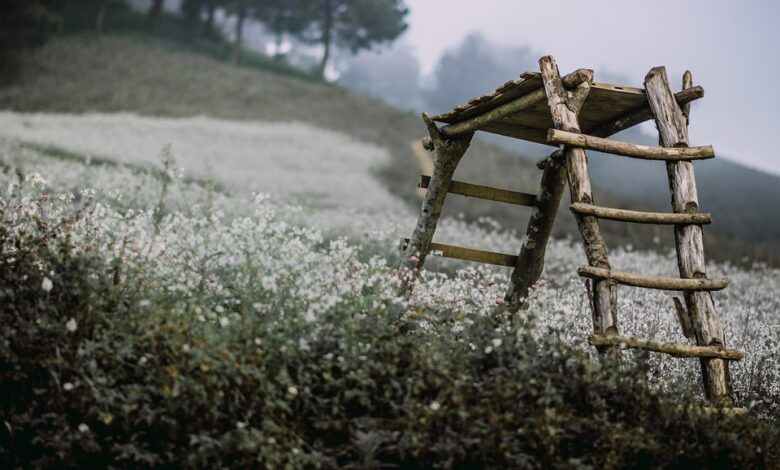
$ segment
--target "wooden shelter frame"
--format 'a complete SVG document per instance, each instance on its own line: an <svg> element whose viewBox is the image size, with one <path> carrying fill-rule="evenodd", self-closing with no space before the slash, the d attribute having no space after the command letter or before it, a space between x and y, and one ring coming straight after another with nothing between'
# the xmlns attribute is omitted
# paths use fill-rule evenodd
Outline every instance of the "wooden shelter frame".
<svg viewBox="0 0 780 470"><path fill-rule="evenodd" d="M719 407L733 407L734 401L727 361L744 358L743 352L728 349L710 292L727 286L727 279L709 279L706 275L701 226L712 222L709 214L699 212L692 160L714 158L712 146L688 147L689 102L703 97L704 89L693 85L690 72L684 74L682 91L672 94L664 67L652 68L645 78L644 89L594 82L592 69L580 69L562 77L551 55L539 59L540 73L523 73L518 80L509 81L493 93L476 98L450 112L431 117L422 115L430 136L424 140L424 147L434 153L433 175L422 175L418 186L426 190L418 220L411 238L402 241L403 267L413 270L421 268L428 253L435 249L444 256L514 268L505 298L511 311L523 309L530 287L538 280L543 270L545 251L566 184L571 196L570 211L575 215L589 264L577 271L585 280L591 307L594 332L588 339L600 352L618 357L620 348L637 348L681 357L699 357L707 400ZM518 256L433 243L433 236L448 192L533 208ZM672 197L673 213L640 212L596 206L592 192L585 149L642 159L665 161ZM483 131L560 147L536 163L543 171L536 195L451 180L476 131ZM634 223L674 225L680 278L659 277L612 271L598 219L608 219ZM684 303L674 297L675 309L685 337L695 339L696 346L620 336L618 325L617 284L683 292ZM660 134L660 147L648 147L605 138L653 118Z"/></svg>

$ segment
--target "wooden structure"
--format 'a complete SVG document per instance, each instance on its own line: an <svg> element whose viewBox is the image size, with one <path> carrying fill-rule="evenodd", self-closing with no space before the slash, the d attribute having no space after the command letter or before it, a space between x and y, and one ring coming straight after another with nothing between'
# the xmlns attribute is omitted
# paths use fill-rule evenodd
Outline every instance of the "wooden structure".
<svg viewBox="0 0 780 470"><path fill-rule="evenodd" d="M644 89L594 82L592 70L582 69L561 77L553 57L547 56L539 59L540 73L527 72L497 89L443 114L431 117L422 115L431 137L424 139L425 148L434 152L434 174L422 176L418 186L427 190L412 238L403 240L404 266L409 269L420 268L430 250L438 250L445 256L514 268L506 296L510 309L522 309L529 290L542 273L545 250L566 183L573 201L570 207L582 236L588 264L577 271L586 280L595 333L588 340L601 352L618 356L619 348L636 348L683 357L700 357L706 397L717 406L734 406L727 361L741 359L745 354L727 349L710 291L724 289L728 280L706 278L701 225L712 222L709 214L699 212L692 160L713 158L713 147L688 147L687 126L690 102L703 96L703 88L692 85L689 71L684 75L682 92L671 93L664 67L653 68L646 76ZM518 256L433 243L433 237L447 193L531 207L532 212ZM560 147L537 163L543 171L538 193L530 194L453 181L451 177L477 130ZM673 213L638 212L597 206L592 192L585 149L642 159L665 161L672 197ZM674 225L680 278L657 277L613 271L599 225L599 218L634 223ZM674 297L676 311L685 336L696 340L695 346L619 336L616 286L620 284L645 288L682 291L685 304ZM650 147L611 140L606 137L653 118L659 131L661 147Z"/></svg>

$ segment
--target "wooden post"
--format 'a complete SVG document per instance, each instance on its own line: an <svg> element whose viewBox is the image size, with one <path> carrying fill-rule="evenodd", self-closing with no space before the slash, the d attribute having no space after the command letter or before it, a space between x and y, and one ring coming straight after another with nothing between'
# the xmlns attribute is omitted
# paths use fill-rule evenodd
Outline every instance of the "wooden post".
<svg viewBox="0 0 780 470"><path fill-rule="evenodd" d="M553 121L556 129L580 133L577 112L569 106L567 95L560 78L558 67L551 56L544 56L539 61L543 80ZM594 333L606 336L619 334L617 318L617 293L615 283L609 279L594 279L589 291L594 329ZM572 203L594 204L594 199L592 194L585 150L578 147L565 147L564 152ZM601 234L597 218L592 215L577 215L577 223L585 245L586 256L590 266L610 270L606 247ZM619 357L618 350L615 346L599 346L599 352L608 352L615 357ZM589 79L577 87L589 87L592 80L592 70Z"/></svg>
<svg viewBox="0 0 780 470"><path fill-rule="evenodd" d="M645 79L645 86L652 113L659 131L661 144L668 147L686 147L688 142L687 117L674 99L669 86L665 68L657 67L650 70ZM687 310L697 345L725 347L725 341L723 331L715 310L713 301L709 292L693 292L685 291L684 297ZM706 278L705 261L703 250L702 229L697 225L680 225L675 227L675 236L679 271L682 278ZM692 162L674 161L666 164L672 196L672 204L675 212L684 213L697 213L699 209L697 193ZM708 399L717 406L731 407L734 403L727 362L722 359L702 358L701 361L705 392ZM685 87L691 86L690 75L686 74Z"/></svg>
<svg viewBox="0 0 780 470"><path fill-rule="evenodd" d="M540 278L543 268L547 243L552 232L557 213L564 190L566 179L566 172L565 165L557 158L551 158L545 164L538 193L536 199L536 204L531 214L517 263L512 273L508 290L505 299L511 312L526 308L527 304L525 300L528 296L529 288Z"/></svg>
<svg viewBox="0 0 780 470"><path fill-rule="evenodd" d="M405 251L402 266L409 269L421 268L429 251L432 240L454 172L460 160L470 145L473 133L462 134L452 138L444 138L438 128L425 112L422 116L428 129L434 150L434 168L421 209L416 226Z"/></svg>

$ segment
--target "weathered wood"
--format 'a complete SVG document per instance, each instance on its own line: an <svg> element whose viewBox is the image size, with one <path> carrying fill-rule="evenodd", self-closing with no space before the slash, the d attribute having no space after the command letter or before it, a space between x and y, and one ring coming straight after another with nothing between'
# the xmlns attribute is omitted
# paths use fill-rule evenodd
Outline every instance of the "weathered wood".
<svg viewBox="0 0 780 470"><path fill-rule="evenodd" d="M550 55L540 58L539 63L551 113L557 129L579 132L579 125L576 113L567 106L566 95L556 63ZM591 292L592 317L595 333L606 335L618 335L616 286L609 280L595 280ZM585 151L580 147L566 147L564 151L571 199L573 203L594 204L591 188ZM610 266L608 261L607 250L602 237L597 219L592 216L579 216L576 220L585 245L586 256L590 265L609 270ZM611 353L615 353L616 349L612 348ZM604 352L610 351L602 348Z"/></svg>
<svg viewBox="0 0 780 470"><path fill-rule="evenodd" d="M692 327L690 318L679 297L673 297L673 302L678 320L679 324L680 323L683 334L686 338L690 339L693 335Z"/></svg>
<svg viewBox="0 0 780 470"><path fill-rule="evenodd" d="M728 349L712 346L692 346L683 344L671 343L667 343L656 340L644 339L640 339L618 336L589 335L588 341L591 345L600 346L617 346L626 348L639 349L663 353L678 357L718 358L728 360L740 360L744 358L745 354L739 350Z"/></svg>
<svg viewBox="0 0 780 470"><path fill-rule="evenodd" d="M687 146L687 119L671 94L665 69L661 67L652 68L645 78L645 87L652 112L661 137L661 144L666 147ZM685 292L684 297L687 311L689 315L697 345L725 347L725 337L711 295L706 292ZM675 236L679 271L682 278L705 278L706 274L701 227L696 225L675 226ZM698 199L693 170L693 166L690 162L679 161L666 163L672 197L672 205L675 212L684 213L698 212ZM727 363L719 359L702 359L702 369L705 392L708 399L718 405L733 406L734 400ZM690 75L686 80L686 85L691 85Z"/></svg>
<svg viewBox="0 0 780 470"><path fill-rule="evenodd" d="M545 93L544 88L539 88L533 91L507 103L503 104L484 113L463 121L442 127L441 132L444 137L449 138L465 133L473 132L521 110L533 107L545 98ZM568 75L562 79L562 85L572 89L584 81L588 80L592 80L592 71L585 69L580 69Z"/></svg>
<svg viewBox="0 0 780 470"><path fill-rule="evenodd" d="M710 159L714 157L714 150L711 146L670 148L660 147L653 147L612 140L589 135L569 132L553 129L549 129L547 137L547 141L554 144L561 144L575 146L606 153L625 156L640 159L669 161Z"/></svg>
<svg viewBox="0 0 780 470"><path fill-rule="evenodd" d="M525 307L529 289L540 278L543 268L547 243L552 232L557 213L566 183L566 171L565 164L558 159L552 159L545 165L536 199L536 205L529 219L522 245L516 264L510 278L510 284L505 298L510 310L515 311Z"/></svg>
<svg viewBox="0 0 780 470"><path fill-rule="evenodd" d="M711 223L711 215L708 213L692 213L690 214L647 212L610 208L579 203L570 204L570 210L574 213L580 215L592 215L602 219L616 220L626 222L646 224L665 224L669 225L682 224L707 224Z"/></svg>
<svg viewBox="0 0 780 470"><path fill-rule="evenodd" d="M585 129L588 134L600 137L606 137L617 133L649 120L653 118L652 113L648 105L644 105L610 122L599 125L593 128ZM681 105L687 104L704 96L704 89L700 86L696 86L682 91L675 94L676 101Z"/></svg>
<svg viewBox="0 0 780 470"><path fill-rule="evenodd" d="M494 265L510 267L514 267L517 263L517 256L500 253L462 247L451 245L436 243L430 243L430 252L439 252L438 255L445 257ZM407 250L409 239L404 237L401 241L401 250Z"/></svg>
<svg viewBox="0 0 780 470"><path fill-rule="evenodd" d="M688 70L686 70L683 75L682 86L683 91L693 88L692 79L692 73ZM683 103L677 102L680 104L682 112L686 119L686 125L689 125L690 106L690 102Z"/></svg>
<svg viewBox="0 0 780 470"><path fill-rule="evenodd" d="M469 146L473 133L465 134L453 139L444 138L435 124L427 114L423 113L423 119L428 129L434 148L434 167L433 174L423 201L420 214L409 244L406 250L402 266L408 269L421 268L427 255L443 206L453 175L458 163Z"/></svg>
<svg viewBox="0 0 780 470"><path fill-rule="evenodd" d="M448 189L448 193L488 200L524 206L533 207L536 203L536 195L491 187L455 181L451 181ZM426 175L421 175L418 184L418 188L428 189L432 177Z"/></svg>
<svg viewBox="0 0 780 470"><path fill-rule="evenodd" d="M620 284L653 289L679 291L710 291L721 290L728 286L729 282L728 279L698 279L676 278L642 275L624 272L613 271L606 269L589 266L584 266L577 269L580 276L592 279L610 279Z"/></svg>

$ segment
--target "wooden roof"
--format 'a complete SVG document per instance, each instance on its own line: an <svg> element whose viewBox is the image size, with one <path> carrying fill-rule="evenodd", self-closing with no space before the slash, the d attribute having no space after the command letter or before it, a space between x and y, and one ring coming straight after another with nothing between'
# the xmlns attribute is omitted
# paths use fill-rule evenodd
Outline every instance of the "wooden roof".
<svg viewBox="0 0 780 470"><path fill-rule="evenodd" d="M647 98L643 89L597 82L593 82L591 89L579 113L579 121L583 134L598 128L632 112L648 106ZM541 73L525 72L518 79L507 82L492 93L474 98L467 103L455 107L452 111L434 116L432 120L449 124L456 124L483 114L503 105L543 88ZM548 144L546 137L548 130L554 127L546 98L531 106L491 122L479 129L484 131L544 144Z"/></svg>

